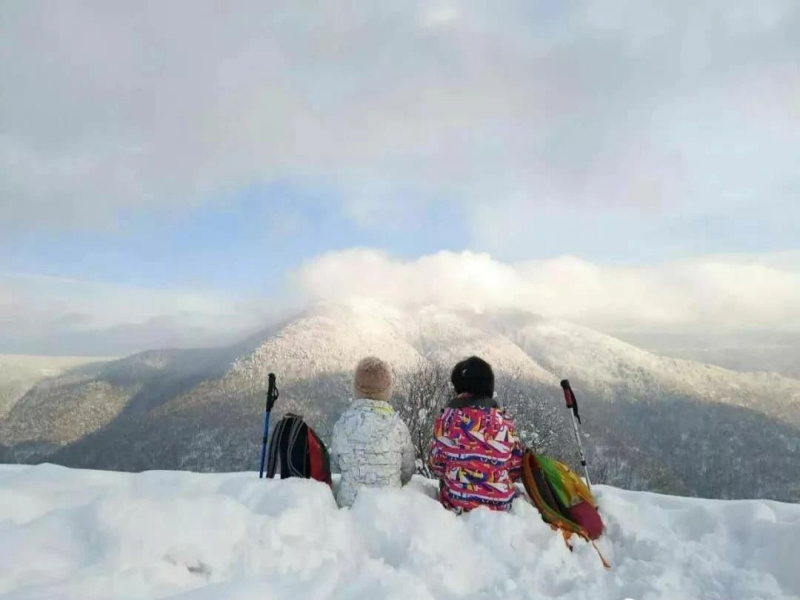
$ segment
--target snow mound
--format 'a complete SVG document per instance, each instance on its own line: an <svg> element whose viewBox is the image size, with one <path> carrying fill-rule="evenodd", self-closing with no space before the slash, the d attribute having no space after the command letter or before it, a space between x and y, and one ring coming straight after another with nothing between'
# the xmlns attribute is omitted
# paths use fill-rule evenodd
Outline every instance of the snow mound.
<svg viewBox="0 0 800 600"><path fill-rule="evenodd" d="M435 483L418 477L402 491L364 491L351 509L338 510L327 486L306 480L261 481L252 473L205 475L183 472L149 472L134 474L72 470L51 465L31 467L0 466L0 596L3 600L164 598L233 600L293 598L382 599L560 598L601 600L710 599L726 600L800 598L800 570L797 561L800 548L800 506L767 501L714 501L677 498L598 487L597 494L609 530L599 545L614 567L606 572L591 546L580 542L570 554L559 535L549 530L529 504L519 499L509 515L480 510L459 518L445 511L435 502Z"/></svg>

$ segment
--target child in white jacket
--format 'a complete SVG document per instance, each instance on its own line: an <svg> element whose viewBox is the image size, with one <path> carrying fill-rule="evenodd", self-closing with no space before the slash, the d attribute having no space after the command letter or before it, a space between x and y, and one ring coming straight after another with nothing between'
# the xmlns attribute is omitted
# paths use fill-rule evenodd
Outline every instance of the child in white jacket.
<svg viewBox="0 0 800 600"><path fill-rule="evenodd" d="M358 364L353 382L354 398L352 403L335 424L330 452L334 466L338 465L341 472L341 478L337 496L338 506L352 506L360 487L388 487L399 488L410 480L415 470L415 452L407 426L388 403L392 388L391 372L387 364L378 358L368 356Z"/></svg>

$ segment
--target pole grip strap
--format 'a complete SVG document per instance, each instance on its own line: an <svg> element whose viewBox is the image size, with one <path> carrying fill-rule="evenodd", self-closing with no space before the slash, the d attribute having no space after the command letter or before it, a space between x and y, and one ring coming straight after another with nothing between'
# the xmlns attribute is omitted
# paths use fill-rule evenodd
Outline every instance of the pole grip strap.
<svg viewBox="0 0 800 600"><path fill-rule="evenodd" d="M579 424L582 424L579 412L577 399L568 380L565 379L561 381L561 385L565 398L567 408L572 410L574 416L577 420Z"/></svg>

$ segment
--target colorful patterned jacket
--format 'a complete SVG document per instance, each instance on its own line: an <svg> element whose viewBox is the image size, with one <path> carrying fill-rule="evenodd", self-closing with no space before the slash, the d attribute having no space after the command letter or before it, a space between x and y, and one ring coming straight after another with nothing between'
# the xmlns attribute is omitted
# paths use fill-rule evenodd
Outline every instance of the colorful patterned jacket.
<svg viewBox="0 0 800 600"><path fill-rule="evenodd" d="M445 507L458 513L468 511L479 506L486 506L494 510L508 510L516 494L514 483L521 475L521 461L523 450L516 436L514 425L494 400L462 395L452 401L436 420L429 461L430 470L440 479L440 501Z"/></svg>

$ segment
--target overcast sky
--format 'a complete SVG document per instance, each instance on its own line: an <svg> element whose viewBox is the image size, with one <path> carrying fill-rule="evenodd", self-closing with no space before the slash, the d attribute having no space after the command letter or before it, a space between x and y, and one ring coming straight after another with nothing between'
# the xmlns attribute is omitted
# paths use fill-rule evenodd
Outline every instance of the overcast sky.
<svg viewBox="0 0 800 600"><path fill-rule="evenodd" d="M361 293L400 303L468 298L473 305L524 308L608 330L669 331L800 330L800 4L794 0L727 0L656 2L640 0L461 2L240 2L234 8L220 2L30 2L0 3L0 351L83 352L88 334L96 350L124 351L154 344L191 345L230 337L311 301Z"/></svg>

